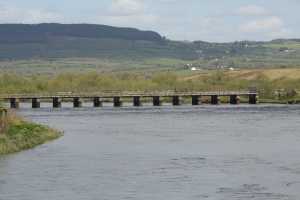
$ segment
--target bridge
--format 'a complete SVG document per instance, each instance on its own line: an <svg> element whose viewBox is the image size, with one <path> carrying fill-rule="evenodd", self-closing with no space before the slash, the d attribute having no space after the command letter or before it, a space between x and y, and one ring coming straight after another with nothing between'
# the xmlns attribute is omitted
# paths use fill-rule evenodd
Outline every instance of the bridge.
<svg viewBox="0 0 300 200"><path fill-rule="evenodd" d="M221 103L221 97L229 97L229 104L240 104L241 97L248 98L249 104L258 104L258 93L255 91L224 91L202 92L187 92L167 91L149 92L145 91L131 92L107 91L106 92L84 93L75 93L69 92L65 93L45 94L20 94L0 95L0 100L4 101L9 102L11 108L19 108L20 102L25 101L31 101L32 105L32 108L40 108L41 102L44 101L52 101L53 108L60 108L63 101L72 101L74 107L82 107L83 100L93 102L94 107L102 107L104 100L112 100L114 106L118 107L122 106L122 99L126 99L131 98L134 106L142 106L142 98L152 99L153 106L161 106L162 104L161 99L166 97L171 98L172 104L175 106L179 106L182 102L182 98L191 98L191 105L200 105L203 97L209 98L212 105L217 105Z"/></svg>

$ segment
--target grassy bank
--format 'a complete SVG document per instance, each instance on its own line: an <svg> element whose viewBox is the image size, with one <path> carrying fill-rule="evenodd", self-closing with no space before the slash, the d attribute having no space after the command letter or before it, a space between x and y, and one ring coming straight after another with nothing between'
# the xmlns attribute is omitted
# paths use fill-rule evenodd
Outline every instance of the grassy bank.
<svg viewBox="0 0 300 200"><path fill-rule="evenodd" d="M36 146L52 140L56 139L62 135L61 133L46 126L40 125L26 121L9 113L6 117L1 117L0 144L0 155L18 152L24 150L32 148Z"/></svg>
<svg viewBox="0 0 300 200"><path fill-rule="evenodd" d="M171 71L141 72L104 73L94 72L72 73L62 73L55 75L34 75L0 74L0 94L18 94L16 93L26 94L30 93L34 94L45 93L72 92L76 93L89 92L98 92L110 90L117 91L163 91L167 90L186 91L216 91L223 90L227 91L246 90L253 87L258 90L261 99L270 100L275 100L281 102L295 101L296 102L300 100L300 96L298 91L300 91L300 69L295 68L281 69L248 69L229 71L231 70L202 70L193 72L189 70L175 70Z"/></svg>

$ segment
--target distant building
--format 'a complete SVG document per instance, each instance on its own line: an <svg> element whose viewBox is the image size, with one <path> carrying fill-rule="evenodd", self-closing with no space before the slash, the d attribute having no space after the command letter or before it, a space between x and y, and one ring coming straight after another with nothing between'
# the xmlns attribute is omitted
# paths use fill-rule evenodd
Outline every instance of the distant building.
<svg viewBox="0 0 300 200"><path fill-rule="evenodd" d="M199 68L193 67L189 69L192 71L201 71L201 69Z"/></svg>

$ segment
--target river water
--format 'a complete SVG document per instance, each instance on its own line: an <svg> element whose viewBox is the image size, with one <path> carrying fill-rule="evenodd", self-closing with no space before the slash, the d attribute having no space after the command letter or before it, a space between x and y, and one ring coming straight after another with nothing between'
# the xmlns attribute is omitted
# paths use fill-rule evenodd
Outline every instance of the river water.
<svg viewBox="0 0 300 200"><path fill-rule="evenodd" d="M263 105L255 106L242 105L240 106L205 106L195 107L189 106L175 107L167 106L156 108L149 106L138 108L127 107L121 108L87 108L75 109L67 107L59 110L53 110L49 108L34 110L27 108L22 108L19 112L28 119L65 131L64 137L33 149L19 153L0 157L0 200L120 200L124 199L143 200L184 200L188 199L229 200L241 199L268 200L300 200L300 106Z"/></svg>

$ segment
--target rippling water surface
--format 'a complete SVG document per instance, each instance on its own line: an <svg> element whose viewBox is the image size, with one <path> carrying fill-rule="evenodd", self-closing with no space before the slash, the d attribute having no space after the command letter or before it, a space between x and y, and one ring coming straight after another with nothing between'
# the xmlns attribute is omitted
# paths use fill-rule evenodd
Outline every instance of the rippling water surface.
<svg viewBox="0 0 300 200"><path fill-rule="evenodd" d="M274 200L300 200L300 106L261 106L233 106L171 107L167 106L159 108L148 107L134 108L130 107L120 108L105 107L98 109L92 108L51 110L47 108L35 110L24 108L19 112L27 118L65 131L65 136L58 140L21 153L0 157L0 200L114 200L125 199L148 200L183 200L190 199L229 200L235 199Z"/></svg>

